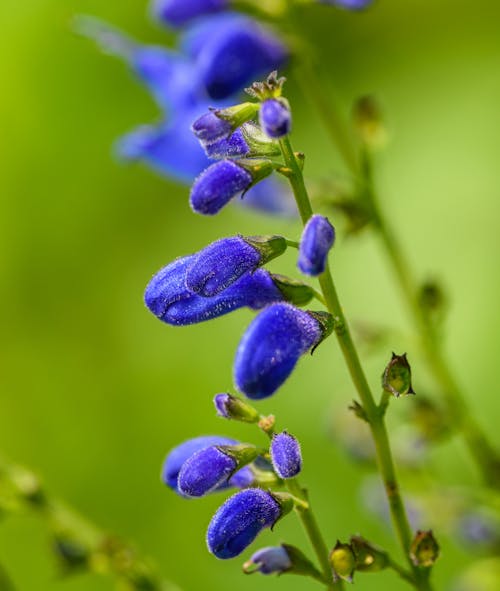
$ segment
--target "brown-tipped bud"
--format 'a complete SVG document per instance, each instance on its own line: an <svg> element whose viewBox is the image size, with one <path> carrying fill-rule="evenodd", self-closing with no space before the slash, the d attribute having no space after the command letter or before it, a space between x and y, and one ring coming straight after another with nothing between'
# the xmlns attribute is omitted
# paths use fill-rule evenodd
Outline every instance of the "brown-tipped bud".
<svg viewBox="0 0 500 591"><path fill-rule="evenodd" d="M415 394L412 387L411 380L411 368L405 353L402 355L396 355L393 351L392 357L382 376L382 385L384 390L391 393L396 397L403 395Z"/></svg>
<svg viewBox="0 0 500 591"><path fill-rule="evenodd" d="M377 572L386 568L389 563L388 556L386 552L370 543L361 536L352 536L350 542L356 557L356 570L363 572Z"/></svg>
<svg viewBox="0 0 500 591"><path fill-rule="evenodd" d="M362 142L368 147L372 149L383 148L387 141L387 132L383 122L382 112L378 103L373 96L367 95L358 99L354 105L353 112L353 122L356 130Z"/></svg>
<svg viewBox="0 0 500 591"><path fill-rule="evenodd" d="M410 557L414 565L416 566L428 568L433 566L439 556L440 550L439 546L433 534L432 530L424 531L418 530L412 543L410 549Z"/></svg>
<svg viewBox="0 0 500 591"><path fill-rule="evenodd" d="M338 540L334 548L330 553L329 558L335 580L340 579L352 583L354 572L356 568L356 557L352 546L349 544L342 543Z"/></svg>

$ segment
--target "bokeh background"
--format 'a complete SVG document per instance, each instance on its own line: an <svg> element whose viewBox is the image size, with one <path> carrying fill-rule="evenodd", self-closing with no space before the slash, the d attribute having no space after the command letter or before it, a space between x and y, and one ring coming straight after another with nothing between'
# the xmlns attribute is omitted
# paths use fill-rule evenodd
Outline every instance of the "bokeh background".
<svg viewBox="0 0 500 591"><path fill-rule="evenodd" d="M205 550L204 531L221 497L214 496L195 502L182 501L159 484L159 469L166 451L182 439L202 433L222 432L258 442L258 432L215 418L211 401L214 393L232 388L231 368L235 347L252 314L242 311L203 325L176 329L159 323L142 305L142 292L151 274L178 255L188 253L221 236L233 233L300 232L297 223L268 219L233 206L212 220L194 216L188 208L187 190L140 167L124 167L113 160L110 149L115 138L140 123L158 118L157 108L120 62L99 54L89 42L71 34L71 19L78 13L99 15L147 41L168 42L168 35L145 18L146 2L93 1L1 0L0 11L1 90L0 95L0 298L0 450L3 455L37 470L47 487L104 527L134 541L181 589L314 589L315 583L298 577L242 577L239 560L218 562ZM500 336L498 253L500 224L500 44L499 31L500 7L495 0L378 0L372 10L358 15L318 6L309 11L302 30L322 57L322 72L346 113L353 98L368 91L377 94L385 109L392 142L378 159L377 177L384 204L420 277L433 276L445 285L451 303L446 330L446 349L479 421L499 445L498 361ZM343 416L354 394L335 342L331 340L303 362L278 395L260 405L301 439L305 461L304 476L329 544L358 532L397 552L389 526L366 511L359 497L367 473L355 465L331 439L332 422ZM370 232L345 240L341 222L332 266L349 318L397 329L384 349L362 352L374 388L392 349L410 354L416 392L436 393L412 339L411 327L377 240ZM28 514L0 522L0 558L21 591L97 591L111 589L113 581L85 575L61 581L47 545L47 530L37 517ZM291 79L289 90L295 111L294 145L307 153L307 174L316 179L343 169L311 107ZM474 485L478 478L462 445L454 439L429 456L429 469L445 481ZM435 569L436 589L445 589L473 557L449 536L440 536L442 557ZM259 539L264 544L287 540L308 547L293 516ZM356 588L396 590L404 587L392 572L358 576ZM430 512L422 525L438 529L439 512ZM279 269L295 272L292 253Z"/></svg>

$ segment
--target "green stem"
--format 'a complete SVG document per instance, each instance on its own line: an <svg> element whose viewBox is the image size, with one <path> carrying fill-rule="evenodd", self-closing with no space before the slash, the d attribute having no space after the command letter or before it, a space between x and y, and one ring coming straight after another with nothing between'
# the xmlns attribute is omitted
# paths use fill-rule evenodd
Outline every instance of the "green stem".
<svg viewBox="0 0 500 591"><path fill-rule="evenodd" d="M321 567L324 579L327 583L327 589L331 591L340 591L344 588L342 581L333 582L332 575L332 571L328 557L328 548L322 536L317 522L308 500L307 492L300 485L297 479L290 479L285 481L288 489L291 494L305 502L309 506L296 506L295 510L307 534Z"/></svg>
<svg viewBox="0 0 500 591"><path fill-rule="evenodd" d="M292 495L305 503L303 506L296 506L295 510L300 520L309 539L318 560L328 591L343 591L344 587L341 580L334 582L332 576L332 570L328 559L329 551L322 535L309 500L306 490L301 487L297 478L285 480L287 488ZM271 440L275 431L273 422L273 426L265 429L265 433ZM261 421L268 421L269 417L261 416Z"/></svg>
<svg viewBox="0 0 500 591"><path fill-rule="evenodd" d="M412 535L403 501L399 489L383 415L376 404L360 362L352 337L337 294L328 264L325 271L318 279L326 301L328 310L336 320L336 335L352 380L360 397L371 431L375 444L378 463L384 484L389 504L392 520L402 549L414 576L414 583L417 589L423 591L431 589L430 583L412 563L409 554ZM299 166L289 139L285 137L280 142L285 164L293 173L289 178L302 221L305 225L313 212L300 166Z"/></svg>
<svg viewBox="0 0 500 591"><path fill-rule="evenodd" d="M397 238L388 223L380 207L374 185L370 156L365 152L363 156L363 175L366 186L366 197L368 198L375 225L400 287L420 337L422 347L427 363L442 391L450 416L450 422L454 423L462 433L471 454L480 468L484 481L491 486L500 487L500 457L478 425L468 407L466 400L445 359L435 331L419 301L417 285Z"/></svg>

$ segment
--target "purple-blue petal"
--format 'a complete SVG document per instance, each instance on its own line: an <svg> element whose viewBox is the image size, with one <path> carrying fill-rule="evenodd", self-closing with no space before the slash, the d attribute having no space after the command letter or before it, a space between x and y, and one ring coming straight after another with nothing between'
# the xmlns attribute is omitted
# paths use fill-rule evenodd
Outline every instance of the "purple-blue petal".
<svg viewBox="0 0 500 591"><path fill-rule="evenodd" d="M243 88L270 71L282 67L287 61L289 54L287 47L269 30L252 19L240 15L224 14L211 17L186 35L183 46L188 54L194 58L199 76L209 96L215 99L224 99L238 92Z"/></svg>
<svg viewBox="0 0 500 591"><path fill-rule="evenodd" d="M221 292L247 272L251 272L257 269L261 260L261 253L240 236L234 236L220 239L198 252L194 257L186 273L186 285L190 291L206 297L211 297Z"/></svg>
<svg viewBox="0 0 500 591"><path fill-rule="evenodd" d="M291 115L289 107L281 100L277 99L268 99L261 104L259 112L259 118L260 124L264 132L271 138L280 138L290 133L291 127Z"/></svg>
<svg viewBox="0 0 500 591"><path fill-rule="evenodd" d="M223 10L228 7L228 0L153 0L151 10L154 17L159 21L171 27L181 27L202 16Z"/></svg>
<svg viewBox="0 0 500 591"><path fill-rule="evenodd" d="M252 183L252 176L244 168L229 160L223 160L213 164L204 170L195 181L192 187L190 197L190 203L194 212L206 215L213 215L219 212L230 200L249 188Z"/></svg>
<svg viewBox="0 0 500 591"><path fill-rule="evenodd" d="M164 462L162 469L162 481L168 486L177 492L178 478L179 472L182 466L187 459L197 452L208 447L215 445L234 445L239 442L229 438L218 436L200 436L186 441L173 448L168 454Z"/></svg>
<svg viewBox="0 0 500 591"><path fill-rule="evenodd" d="M183 464L179 472L178 479L178 488L181 494L188 497L201 497L217 489L226 483L237 467L237 463L235 459L222 451L216 446L210 446L199 451L188 458Z"/></svg>
<svg viewBox="0 0 500 591"><path fill-rule="evenodd" d="M226 158L242 158L246 156L250 153L250 148L240 128L237 130L229 136L210 143L201 142L202 147L203 147L208 158L215 160Z"/></svg>
<svg viewBox="0 0 500 591"><path fill-rule="evenodd" d="M334 243L335 239L335 231L328 219L315 213L308 221L303 231L300 243L298 263L299 269L305 274L312 276L317 276L325 271L328 254Z"/></svg>
<svg viewBox="0 0 500 591"><path fill-rule="evenodd" d="M278 476L283 479L287 479L295 477L300 473L302 466L302 459L300 445L296 438L285 431L275 435L272 440L270 450L273 467Z"/></svg>
<svg viewBox="0 0 500 591"><path fill-rule="evenodd" d="M248 397L254 399L260 399L272 395L288 378L300 357L317 344L321 339L322 331L317 320L307 313L287 303L276 303L266 308L255 318L246 331L237 349L234 366L234 378L238 389Z"/></svg>
<svg viewBox="0 0 500 591"><path fill-rule="evenodd" d="M211 520L207 532L207 543L209 551L220 559L229 559L237 556L246 549L263 529L273 526L279 518L281 514L280 506L270 493L257 488L250 488L237 493L231 497L220 507Z"/></svg>

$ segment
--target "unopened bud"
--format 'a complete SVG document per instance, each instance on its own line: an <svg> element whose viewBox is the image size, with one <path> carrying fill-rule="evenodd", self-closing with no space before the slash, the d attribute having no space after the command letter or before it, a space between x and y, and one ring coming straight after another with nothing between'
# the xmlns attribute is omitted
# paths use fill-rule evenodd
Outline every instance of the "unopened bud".
<svg viewBox="0 0 500 591"><path fill-rule="evenodd" d="M356 570L363 572L377 572L386 568L389 563L387 553L381 549L373 545L360 536L352 536L350 541L356 557Z"/></svg>
<svg viewBox="0 0 500 591"><path fill-rule="evenodd" d="M410 548L410 558L415 566L424 567L428 568L433 566L439 556L440 548L431 530L425 531L418 530Z"/></svg>
<svg viewBox="0 0 500 591"><path fill-rule="evenodd" d="M415 394L412 387L411 380L411 368L406 357L406 353L402 355L396 355L393 351L391 360L385 369L382 378L382 385L384 390L391 393L396 397L403 395Z"/></svg>
<svg viewBox="0 0 500 591"><path fill-rule="evenodd" d="M335 579L339 579L352 583L353 581L353 575L356 568L356 558L353 549L350 544L341 543L339 540L336 544L329 556L329 558Z"/></svg>
<svg viewBox="0 0 500 591"><path fill-rule="evenodd" d="M251 423L258 422L260 416L257 410L239 398L238 398L227 393L219 393L214 398L214 403L218 416L228 419Z"/></svg>
<svg viewBox="0 0 500 591"><path fill-rule="evenodd" d="M381 110L379 105L374 97L368 95L360 98L356 101L353 110L353 120L355 128L362 142L371 149L383 148L387 141L387 131L384 125Z"/></svg>

